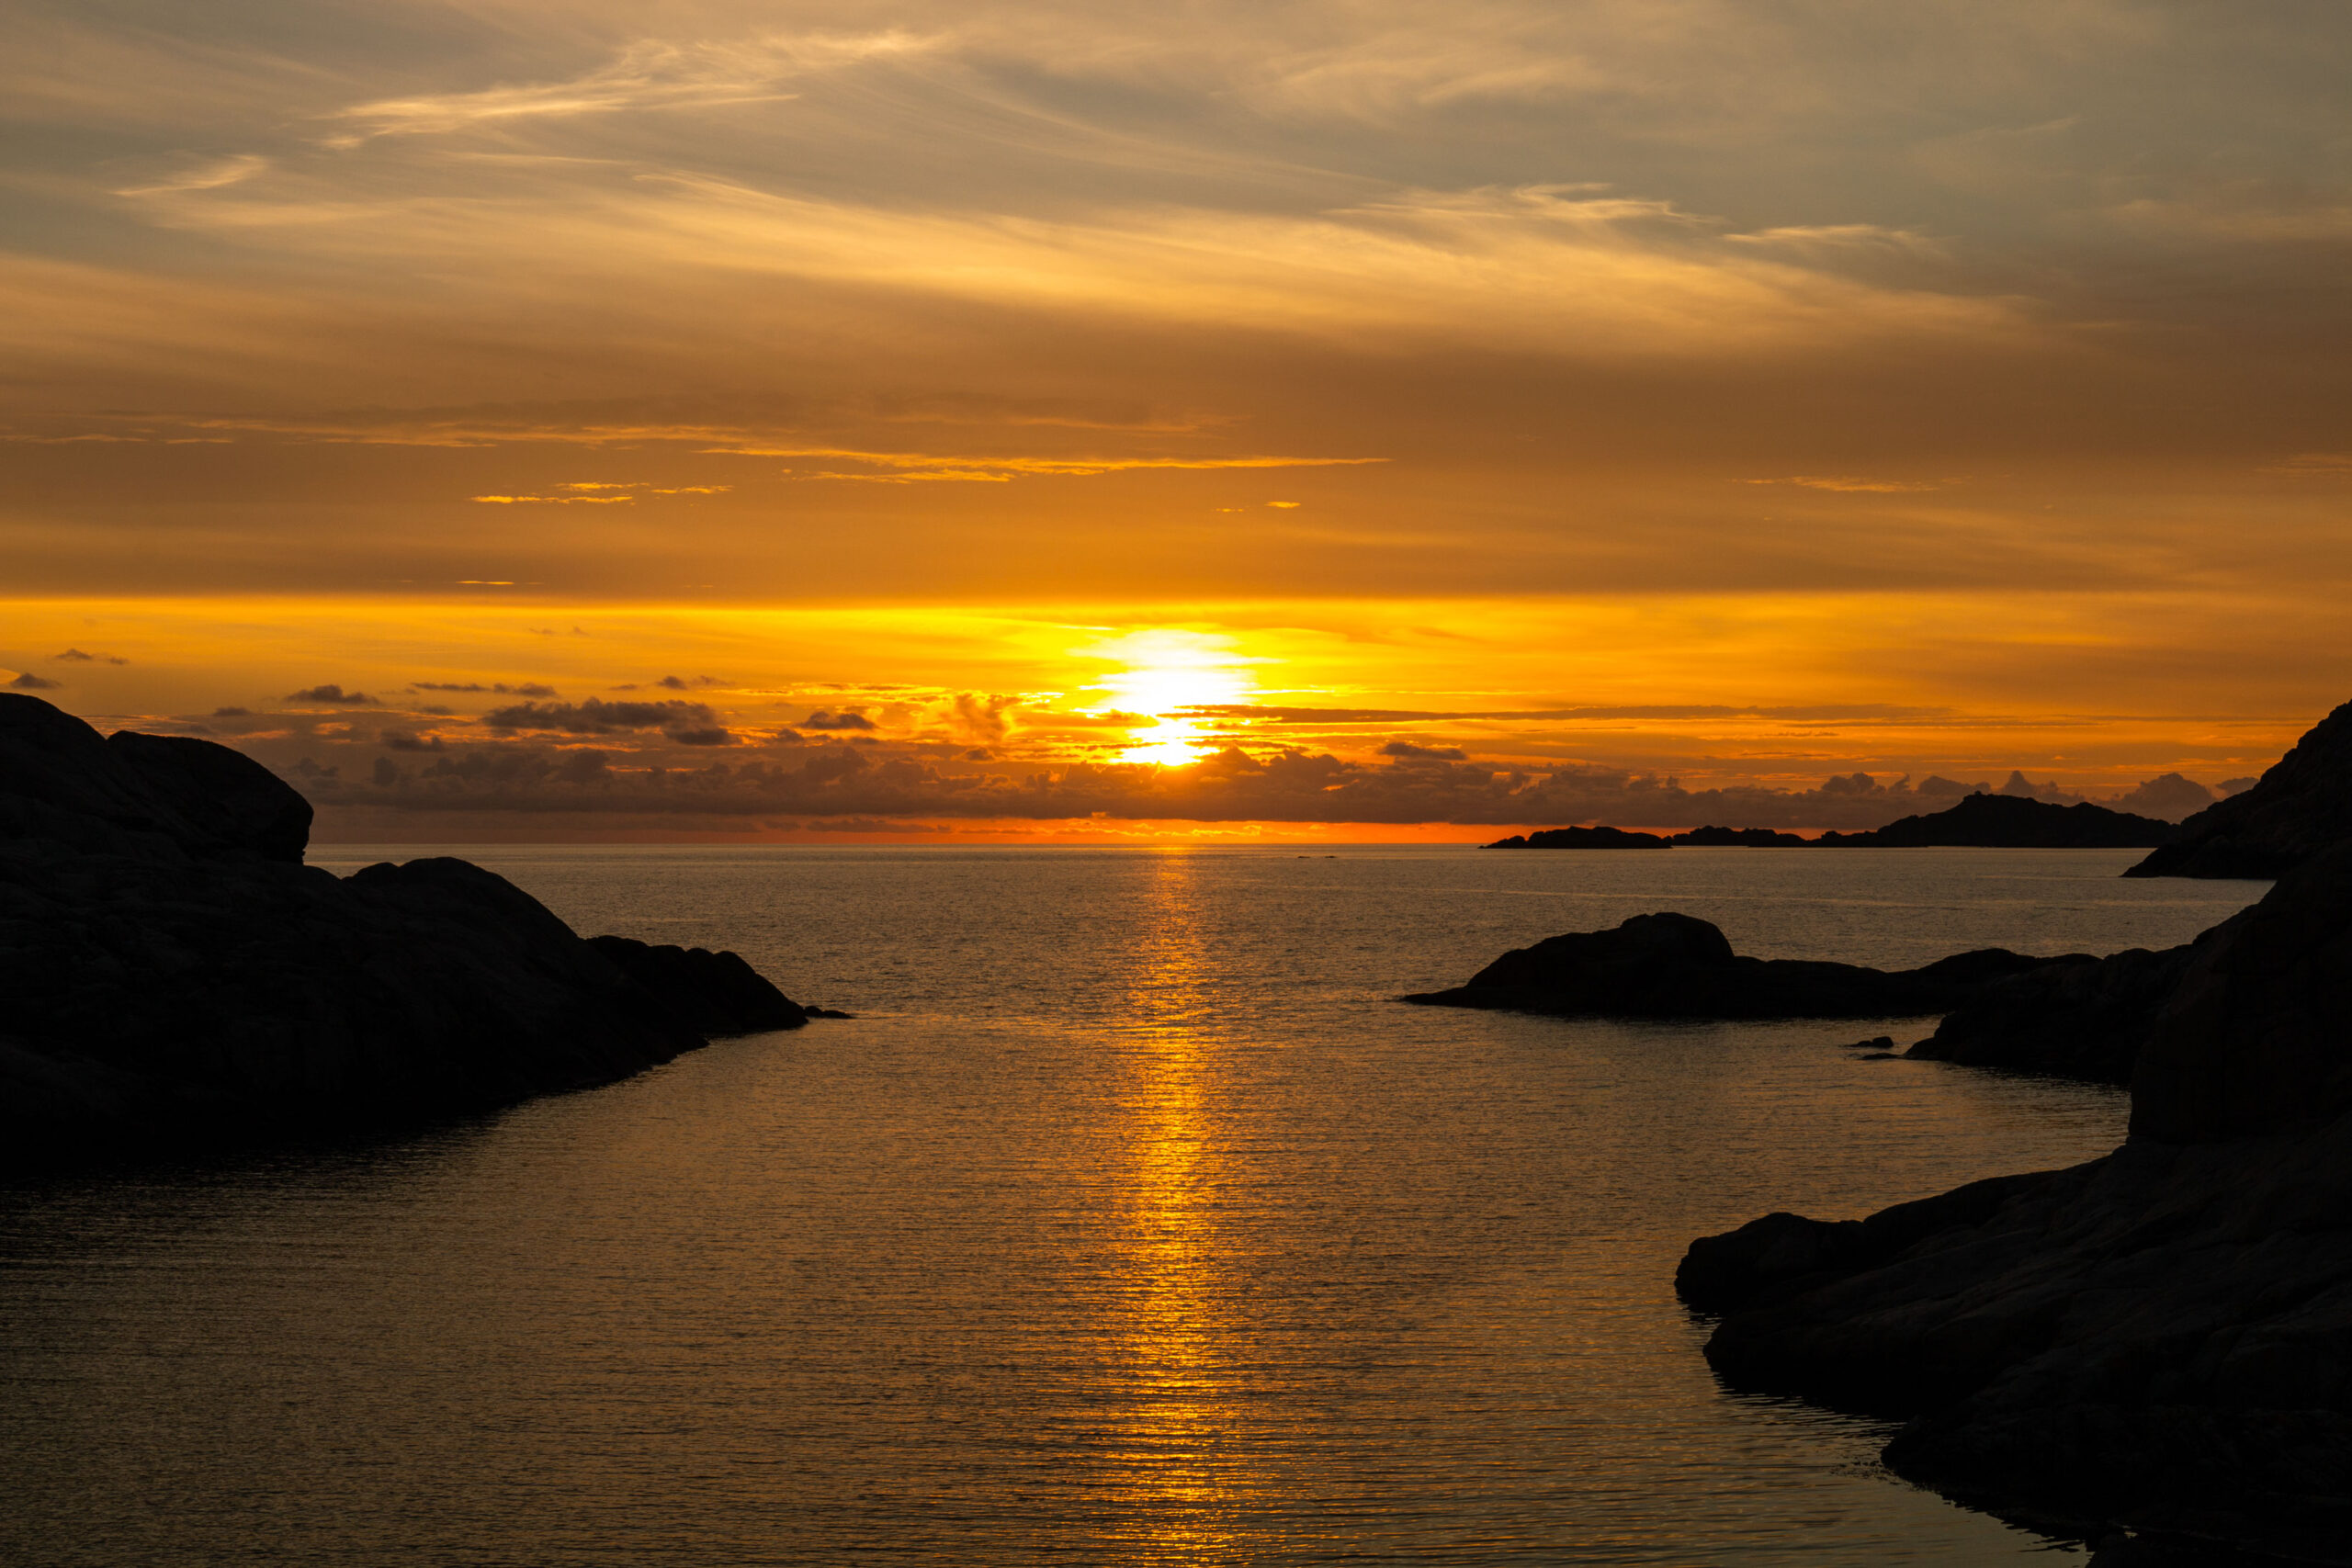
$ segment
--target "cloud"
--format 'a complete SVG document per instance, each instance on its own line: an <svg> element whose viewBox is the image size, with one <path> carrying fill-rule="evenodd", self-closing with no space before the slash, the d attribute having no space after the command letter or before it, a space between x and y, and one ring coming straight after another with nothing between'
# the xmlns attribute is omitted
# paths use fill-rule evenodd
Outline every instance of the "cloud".
<svg viewBox="0 0 2352 1568"><path fill-rule="evenodd" d="M61 689L62 682L44 678L31 671L22 671L7 683L10 689L28 691Z"/></svg>
<svg viewBox="0 0 2352 1568"><path fill-rule="evenodd" d="M237 154L210 161L153 184L116 189L113 194L128 197L164 196L220 189L252 178L271 167L271 159L254 154Z"/></svg>
<svg viewBox="0 0 2352 1568"><path fill-rule="evenodd" d="M534 697L553 697L560 694L556 689L540 682L506 683L414 682L410 683L413 690L459 693L490 693Z"/></svg>
<svg viewBox="0 0 2352 1568"><path fill-rule="evenodd" d="M100 662L119 666L127 665L130 661L124 658L103 654L95 654L70 647L63 651L52 657L53 660L63 662Z"/></svg>
<svg viewBox="0 0 2352 1568"><path fill-rule="evenodd" d="M956 694L950 705L951 727L966 739L998 745L1007 739L1012 730L1012 713L1020 705L1017 697L1001 694L984 694L967 692Z"/></svg>
<svg viewBox="0 0 2352 1568"><path fill-rule="evenodd" d="M354 129L331 140L330 145L349 147L374 137L443 135L498 130L519 121L778 100L777 84L804 73L881 57L907 56L933 47L933 40L896 30L859 35L814 33L685 45L650 39L632 44L604 66L567 79L458 93L381 98L343 108L333 117Z"/></svg>
<svg viewBox="0 0 2352 1568"><path fill-rule="evenodd" d="M1289 748L1254 755L1235 747L1186 768L1074 762L991 772L995 754L976 748L947 759L865 750L833 739L796 754L797 758L670 767L657 759L601 757L592 769L529 742L485 744L453 750L388 791L369 795L340 782L335 798L420 810L625 811L761 818L878 816L1046 820L1100 816L1115 819L1551 825L1601 821L1625 827L1866 828L1946 806L1983 786L1932 776L1919 783L1858 772L1831 776L1809 788L1783 789L1750 784L1690 789L1672 776L1576 762L1541 770L1502 768L1448 759L1436 747L1392 750L1386 762L1359 762ZM684 748L724 743L697 728L672 725L668 739Z"/></svg>
<svg viewBox="0 0 2352 1568"><path fill-rule="evenodd" d="M1466 753L1459 748L1430 748L1401 740L1389 742L1379 749L1380 754L1400 760L1449 761L1458 761L1466 760Z"/></svg>
<svg viewBox="0 0 2352 1568"><path fill-rule="evenodd" d="M1752 485L1787 485L1838 492L1886 493L1932 491L1939 487L1923 482L1874 479L1854 476L1792 476L1782 479L1754 479L1741 481Z"/></svg>
<svg viewBox="0 0 2352 1568"><path fill-rule="evenodd" d="M2144 781L2130 791L2100 802L2111 809L2177 822L2210 805L2218 797L2214 791L2177 773L2169 773Z"/></svg>
<svg viewBox="0 0 2352 1568"><path fill-rule="evenodd" d="M656 702L610 701L592 697L576 704L532 702L494 709L483 716L482 722L492 729L521 732L537 731L590 735L659 728L704 731L716 728L716 716L707 705L673 700Z"/></svg>
<svg viewBox="0 0 2352 1568"><path fill-rule="evenodd" d="M363 692L354 691L347 693L337 683L323 683L288 694L287 701L317 703L334 705L378 705L378 699Z"/></svg>
<svg viewBox="0 0 2352 1568"><path fill-rule="evenodd" d="M444 739L438 735L420 737L413 732L398 729L385 729L379 733L379 743L387 749L403 751L440 751L447 749Z"/></svg>
<svg viewBox="0 0 2352 1568"><path fill-rule="evenodd" d="M837 713L817 710L798 724L797 728L824 731L875 730L877 727L862 713L847 710Z"/></svg>

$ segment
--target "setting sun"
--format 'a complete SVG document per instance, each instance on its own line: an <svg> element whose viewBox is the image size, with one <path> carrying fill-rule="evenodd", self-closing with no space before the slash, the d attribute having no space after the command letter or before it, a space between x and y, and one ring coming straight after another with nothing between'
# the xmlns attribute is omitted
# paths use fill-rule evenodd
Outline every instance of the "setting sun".
<svg viewBox="0 0 2352 1568"><path fill-rule="evenodd" d="M1121 761L1180 767L1197 761L1216 744L1203 735L1204 719L1184 710L1243 702L1256 686L1246 666L1258 661L1234 652L1230 637L1165 628L1136 631L1080 650L1085 657L1124 660L1125 666L1093 685L1109 695L1109 706L1119 712L1153 718L1154 723L1133 728Z"/></svg>

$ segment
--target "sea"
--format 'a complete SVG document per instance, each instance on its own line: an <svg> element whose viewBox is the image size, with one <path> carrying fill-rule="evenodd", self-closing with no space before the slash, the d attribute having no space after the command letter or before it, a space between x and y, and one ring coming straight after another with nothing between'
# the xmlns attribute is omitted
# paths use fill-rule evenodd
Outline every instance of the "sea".
<svg viewBox="0 0 2352 1568"><path fill-rule="evenodd" d="M514 880L582 931L738 951L796 998L856 1016L717 1043L632 1079L399 1137L0 1187L0 1561L11 1564L566 1565L1265 1563L1984 1564L2081 1554L2082 1545L1953 1505L1881 1469L1889 1424L1722 1387L1700 1354L1711 1325L1677 1303L1670 1278L1687 1242L1776 1209L1846 1218L1989 1175L2075 1164L2116 1145L2128 1107L2117 1089L1866 1055L1858 1040L1923 1038L1932 1019L1748 1024L1607 1022L1399 1005L1397 995L1460 983L1505 949L1665 908L1715 920L1742 953L1907 966L1976 946L2099 953L2181 942L2259 897L2265 884L2120 879L2135 852L1953 850L1487 852L1467 848L469 847L457 852ZM311 859L338 872L433 850L323 846Z"/></svg>

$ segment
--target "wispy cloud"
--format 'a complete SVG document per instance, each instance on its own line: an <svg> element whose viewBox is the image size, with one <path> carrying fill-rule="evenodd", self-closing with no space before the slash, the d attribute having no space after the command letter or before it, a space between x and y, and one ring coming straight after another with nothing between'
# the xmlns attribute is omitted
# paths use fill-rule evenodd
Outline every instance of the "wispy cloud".
<svg viewBox="0 0 2352 1568"><path fill-rule="evenodd" d="M650 39L629 45L607 64L565 80L494 86L468 92L379 98L344 108L331 118L353 128L330 139L329 145L349 149L375 137L447 134L500 128L516 121L779 99L794 96L778 90L779 84L815 71L884 57L910 55L933 47L936 39L893 29L878 33L775 36L734 42L678 43Z"/></svg>
<svg viewBox="0 0 2352 1568"><path fill-rule="evenodd" d="M1900 480L1849 475L1800 475L1776 479L1750 479L1741 482L1752 485L1786 485L1838 492L1896 493L1935 491L1939 486L1919 481Z"/></svg>

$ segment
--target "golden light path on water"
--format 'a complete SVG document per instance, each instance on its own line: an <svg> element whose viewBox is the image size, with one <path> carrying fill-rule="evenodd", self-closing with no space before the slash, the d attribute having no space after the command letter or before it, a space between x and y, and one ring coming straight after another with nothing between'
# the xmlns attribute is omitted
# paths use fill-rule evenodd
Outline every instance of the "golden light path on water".
<svg viewBox="0 0 2352 1568"><path fill-rule="evenodd" d="M1249 1452L1250 1444L1235 1441L1243 1414L1227 1406L1224 1394L1239 1330L1220 1309L1235 1294L1224 1272L1234 1265L1216 1236L1220 1151L1210 1081L1216 1070L1198 1028L1209 956L1198 917L1191 856L1179 853L1159 859L1144 893L1134 1012L1144 1024L1139 1077L1127 1106L1134 1159L1126 1202L1133 1274L1140 1287L1130 1325L1130 1363L1136 1384L1125 1403L1136 1420L1127 1440L1136 1495L1130 1510L1137 1552L1166 1562L1229 1561L1242 1543L1237 1532L1240 1487L1228 1455Z"/></svg>

